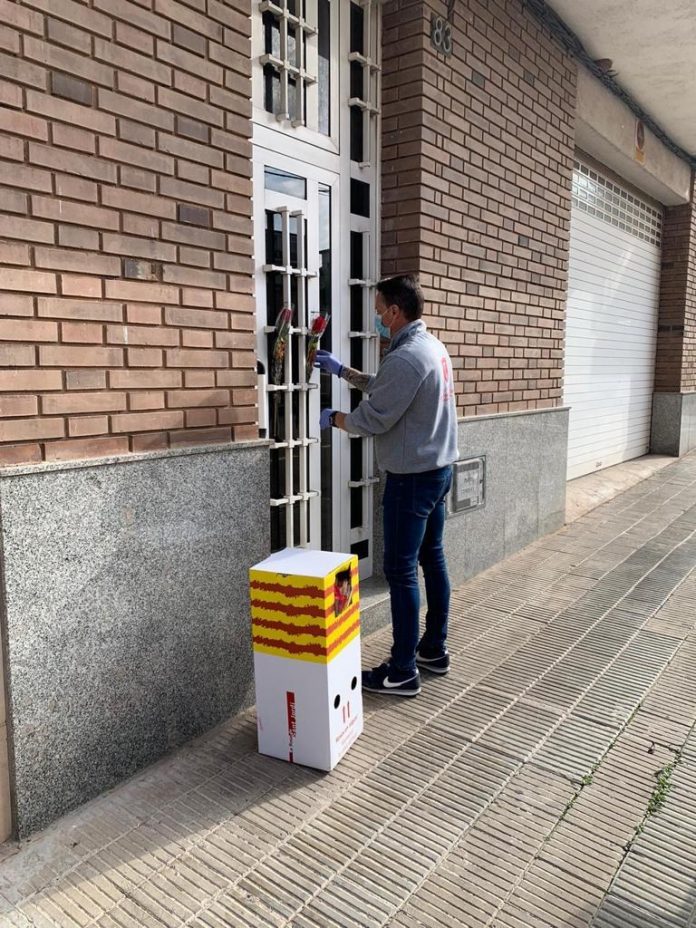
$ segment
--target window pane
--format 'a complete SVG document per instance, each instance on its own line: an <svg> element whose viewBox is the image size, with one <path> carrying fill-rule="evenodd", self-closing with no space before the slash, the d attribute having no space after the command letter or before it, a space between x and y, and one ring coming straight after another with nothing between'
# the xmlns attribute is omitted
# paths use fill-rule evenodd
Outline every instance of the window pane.
<svg viewBox="0 0 696 928"><path fill-rule="evenodd" d="M363 258L362 233L358 232L351 232L350 239L350 278L358 280L363 279Z"/></svg>
<svg viewBox="0 0 696 928"><path fill-rule="evenodd" d="M265 189L277 191L281 193L301 199L306 199L307 192L306 179L274 167L265 167L264 172L264 183Z"/></svg>
<svg viewBox="0 0 696 928"><path fill-rule="evenodd" d="M363 82L364 70L362 64L357 61L352 61L350 64L350 97L354 97L363 99Z"/></svg>
<svg viewBox="0 0 696 928"><path fill-rule="evenodd" d="M330 101L331 91L330 68L330 35L331 11L330 0L318 0L318 54L319 58L318 87L319 108L318 121L319 132L325 135L329 135L331 130L331 118Z"/></svg>
<svg viewBox="0 0 696 928"><path fill-rule="evenodd" d="M280 77L278 73L271 64L264 65L264 107L267 112L277 115L280 113Z"/></svg>
<svg viewBox="0 0 696 928"><path fill-rule="evenodd" d="M352 161L361 162L364 160L364 123L362 111L358 107L354 106L350 108L350 157Z"/></svg>
<svg viewBox="0 0 696 928"><path fill-rule="evenodd" d="M350 51L364 54L364 13L363 8L351 2L350 33Z"/></svg>
<svg viewBox="0 0 696 928"><path fill-rule="evenodd" d="M355 179L351 179L351 193L350 197L351 203L351 213L369 218L370 214L370 204L369 200L370 194L370 188L369 184Z"/></svg>
<svg viewBox="0 0 696 928"><path fill-rule="evenodd" d="M271 264L276 266L283 265L282 242L282 220L281 215L267 209L266 214L266 263Z"/></svg>
<svg viewBox="0 0 696 928"><path fill-rule="evenodd" d="M319 307L324 312L330 312L332 307L331 196L331 188L320 183L318 190L319 196L319 227L318 231L320 255L319 278ZM332 461L332 429L327 429L320 433L321 485L321 545L324 550L331 550L333 546L332 502L333 498ZM332 407L332 377L315 375L320 385L320 408ZM331 350L331 320L321 340L321 347Z"/></svg>

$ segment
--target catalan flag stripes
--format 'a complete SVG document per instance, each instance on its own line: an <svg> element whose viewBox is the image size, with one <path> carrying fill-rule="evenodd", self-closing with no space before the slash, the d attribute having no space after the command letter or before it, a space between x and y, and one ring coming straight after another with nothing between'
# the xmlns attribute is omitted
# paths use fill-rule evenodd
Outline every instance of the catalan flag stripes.
<svg viewBox="0 0 696 928"><path fill-rule="evenodd" d="M250 571L250 583L253 645L255 651L293 659L327 664L360 633L357 557L353 557L326 577L305 577L254 570ZM348 605L339 616L335 614L335 597L334 590L335 574L350 570L352 592Z"/></svg>

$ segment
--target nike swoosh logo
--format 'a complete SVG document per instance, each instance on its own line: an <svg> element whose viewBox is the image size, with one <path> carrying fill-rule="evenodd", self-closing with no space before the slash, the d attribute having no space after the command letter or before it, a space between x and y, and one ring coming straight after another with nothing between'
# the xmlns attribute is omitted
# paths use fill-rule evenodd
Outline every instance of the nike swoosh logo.
<svg viewBox="0 0 696 928"><path fill-rule="evenodd" d="M383 682L383 686L387 688L396 688L401 686L405 683L410 682L415 679L415 675L407 680L395 682L391 681L387 676Z"/></svg>

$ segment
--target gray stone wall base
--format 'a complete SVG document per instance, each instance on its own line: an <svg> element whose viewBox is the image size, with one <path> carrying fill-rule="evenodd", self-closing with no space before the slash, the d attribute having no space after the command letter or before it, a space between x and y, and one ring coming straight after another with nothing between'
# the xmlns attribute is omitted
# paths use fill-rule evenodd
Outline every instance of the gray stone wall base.
<svg viewBox="0 0 696 928"><path fill-rule="evenodd" d="M696 448L696 393L655 393L653 397L651 433L651 453L681 456Z"/></svg>
<svg viewBox="0 0 696 928"><path fill-rule="evenodd" d="M95 796L192 737L208 729L254 701L247 569L269 553L268 454L266 444L251 444L194 450L3 473L0 477L0 518L3 552L2 626L11 757L14 824L20 838L45 825L52 819Z"/></svg>
<svg viewBox="0 0 696 928"><path fill-rule="evenodd" d="M539 538L562 527L565 517L568 429L569 410L564 407L525 413L501 414L464 419L459 422L459 451L461 459L486 455L485 506L468 512L450 513L445 526L445 539L449 569L453 585L459 584L507 557ZM361 586L361 611L364 635L390 621L389 599L382 573L383 548L376 543L382 538L381 486L376 489L375 523L374 578Z"/></svg>

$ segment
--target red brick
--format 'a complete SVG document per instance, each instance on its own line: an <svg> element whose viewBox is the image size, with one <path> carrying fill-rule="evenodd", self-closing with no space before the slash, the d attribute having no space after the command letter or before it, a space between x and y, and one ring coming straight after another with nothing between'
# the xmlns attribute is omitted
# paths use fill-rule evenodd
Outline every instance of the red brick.
<svg viewBox="0 0 696 928"><path fill-rule="evenodd" d="M0 442L9 442L28 441L62 437L64 433L64 422L62 418L30 418L26 419L9 419L0 421Z"/></svg>
<svg viewBox="0 0 696 928"><path fill-rule="evenodd" d="M185 390L169 391L167 394L167 406L172 407L205 406L223 406L229 404L229 391L225 390L197 390L187 389Z"/></svg>
<svg viewBox="0 0 696 928"><path fill-rule="evenodd" d="M117 88L120 93L129 95L143 101L154 102L155 98L155 85L150 81L144 80L129 73L117 72Z"/></svg>
<svg viewBox="0 0 696 928"><path fill-rule="evenodd" d="M74 248L99 250L99 233L95 230L91 230L79 227L75 225L60 225L57 227L58 235L58 244L62 246Z"/></svg>
<svg viewBox="0 0 696 928"><path fill-rule="evenodd" d="M11 0L0 0L0 21L15 26L24 31L39 34L43 34L44 28L44 18L40 13L20 6L15 2L11 2Z"/></svg>
<svg viewBox="0 0 696 928"><path fill-rule="evenodd" d="M129 450L127 437L108 437L102 438L67 440L60 442L50 442L45 445L45 456L47 461L77 460L126 454Z"/></svg>
<svg viewBox="0 0 696 928"><path fill-rule="evenodd" d="M58 197L64 197L81 200L88 202L96 203L98 199L98 186L94 182L88 181L75 177L69 175L55 174L55 192Z"/></svg>
<svg viewBox="0 0 696 928"><path fill-rule="evenodd" d="M38 412L38 401L36 396L24 395L5 395L0 397L0 417L35 416Z"/></svg>
<svg viewBox="0 0 696 928"><path fill-rule="evenodd" d="M191 445L220 444L231 442L231 429L227 428L209 428L207 429L197 429L188 431L176 432L171 433L170 438L170 443L172 447Z"/></svg>
<svg viewBox="0 0 696 928"><path fill-rule="evenodd" d="M68 419L68 432L71 437L81 437L95 435L102 435L108 433L109 420L107 416L86 416Z"/></svg>
<svg viewBox="0 0 696 928"><path fill-rule="evenodd" d="M0 73L7 79L22 84L44 89L47 83L47 72L45 68L33 64L13 55L0 52ZM27 41L34 41L28 37Z"/></svg>
<svg viewBox="0 0 696 928"><path fill-rule="evenodd" d="M158 411L113 415L112 420L112 430L116 433L125 432L158 431L181 428L184 421L183 411Z"/></svg>
<svg viewBox="0 0 696 928"><path fill-rule="evenodd" d="M89 298L98 298L102 296L103 284L101 278L94 278L75 276L67 274L61 274L61 291L64 296L82 297Z"/></svg>
<svg viewBox="0 0 696 928"><path fill-rule="evenodd" d="M57 289L55 274L45 273L29 270L8 268L3 271L2 286L4 290L27 291L33 293L55 293Z"/></svg>
<svg viewBox="0 0 696 928"><path fill-rule="evenodd" d="M110 372L109 377L111 389L150 389L179 387L182 382L182 371L154 370L118 370ZM2 380L0 376L0 390L1 388Z"/></svg>
<svg viewBox="0 0 696 928"><path fill-rule="evenodd" d="M41 366L68 367L117 367L123 365L123 349L114 348L94 347L41 346L38 351Z"/></svg>
<svg viewBox="0 0 696 928"><path fill-rule="evenodd" d="M0 446L0 466L6 467L16 465L40 463L42 459L41 445L36 444L22 444L18 445L8 445Z"/></svg>
<svg viewBox="0 0 696 928"><path fill-rule="evenodd" d="M81 272L107 276L115 276L120 274L121 266L119 259L91 252L53 248L43 248L35 247L35 262L38 267Z"/></svg>
<svg viewBox="0 0 696 928"><path fill-rule="evenodd" d="M90 34L82 30L75 28L50 17L47 20L47 32L49 41L66 46L77 52L84 54L89 55L91 51L91 38Z"/></svg>
<svg viewBox="0 0 696 928"><path fill-rule="evenodd" d="M15 216L0 216L0 234L7 238L23 239L32 242L48 243L55 241L55 227L50 223L36 221Z"/></svg>
<svg viewBox="0 0 696 928"><path fill-rule="evenodd" d="M124 23L116 22L116 39L119 44L126 45L135 50L150 57L154 54L154 37L145 33L140 29L134 28Z"/></svg>
<svg viewBox="0 0 696 928"><path fill-rule="evenodd" d="M183 347L190 348L213 348L213 333L207 330L198 329L190 330L185 329L181 331L181 343Z"/></svg>
<svg viewBox="0 0 696 928"><path fill-rule="evenodd" d="M176 287L147 282L138 282L119 280L108 280L105 285L106 297L120 300L162 303L175 302L179 292Z"/></svg>
<svg viewBox="0 0 696 928"><path fill-rule="evenodd" d="M16 138L4 136L0 138L0 157L6 159L20 161L24 160L24 141L20 138ZM12 85L5 85L0 80L0 105L7 106L21 106L21 89ZM8 88L17 92L16 98L11 99L12 94L8 94Z"/></svg>
<svg viewBox="0 0 696 928"><path fill-rule="evenodd" d="M74 149L79 152L87 152L94 155L96 149L96 137L93 133L77 127L64 125L54 122L52 129L52 140L55 145Z"/></svg>
<svg viewBox="0 0 696 928"><path fill-rule="evenodd" d="M45 141L48 137L48 130L46 121L22 112L10 109L0 109L0 131L11 133Z"/></svg>
<svg viewBox="0 0 696 928"><path fill-rule="evenodd" d="M160 325L162 320L162 308L158 306L143 305L135 304L126 306L126 320L130 324Z"/></svg>
<svg viewBox="0 0 696 928"><path fill-rule="evenodd" d="M30 342L54 342L58 340L57 323L32 320L21 320L0 319L0 340L8 340Z"/></svg>
<svg viewBox="0 0 696 928"><path fill-rule="evenodd" d="M233 387L251 387L256 385L257 379L256 372L251 370L237 370L233 371L216 371L216 381L218 386Z"/></svg>
<svg viewBox="0 0 696 928"><path fill-rule="evenodd" d="M171 219L176 216L176 204L153 195L111 187L103 188L102 201L104 205L144 214L148 216L158 216Z"/></svg>
<svg viewBox="0 0 696 928"><path fill-rule="evenodd" d="M160 391L143 391L128 394L128 406L130 410L146 410L163 409L165 406L165 394Z"/></svg>
<svg viewBox="0 0 696 928"><path fill-rule="evenodd" d="M187 409L185 412L185 424L186 428L198 428L217 424L217 417L215 409Z"/></svg>
<svg viewBox="0 0 696 928"><path fill-rule="evenodd" d="M52 188L51 173L24 165L0 162L0 185L5 185L11 187L27 188L33 190L50 191Z"/></svg>
<svg viewBox="0 0 696 928"><path fill-rule="evenodd" d="M0 391L8 391L12 392L46 390L60 390L62 386L62 377L60 371L18 370L0 371Z"/></svg>
<svg viewBox="0 0 696 928"><path fill-rule="evenodd" d="M14 293L0 293L0 315L25 317L33 315L33 302L32 297Z"/></svg>
<svg viewBox="0 0 696 928"><path fill-rule="evenodd" d="M203 388L215 386L215 372L202 370L188 370L184 372L184 386L187 388Z"/></svg>
<svg viewBox="0 0 696 928"><path fill-rule="evenodd" d="M94 323L71 323L65 322L61 324L61 341L65 343L92 344L101 344L103 341L104 329L102 325Z"/></svg>
<svg viewBox="0 0 696 928"><path fill-rule="evenodd" d="M12 265L29 266L30 262L29 257L29 246L14 242L4 242L0 241L0 265Z"/></svg>
<svg viewBox="0 0 696 928"><path fill-rule="evenodd" d="M255 335L250 332L218 332L215 333L215 347L223 349L252 349L255 344Z"/></svg>
<svg viewBox="0 0 696 928"><path fill-rule="evenodd" d="M225 326L227 321L226 314L219 311L208 311L175 307L165 307L165 321L168 325L194 327L200 327L214 329L219 329Z"/></svg>
<svg viewBox="0 0 696 928"><path fill-rule="evenodd" d="M83 370L65 371L66 383L67 390L94 390L106 388L106 371Z"/></svg>
<svg viewBox="0 0 696 928"><path fill-rule="evenodd" d="M51 394L43 396L41 400L42 414L47 415L55 415L81 413L114 412L125 410L126 406L126 394L116 392L74 392L63 394Z"/></svg>
<svg viewBox="0 0 696 928"><path fill-rule="evenodd" d="M227 367L229 363L229 354L223 351L201 350L171 349L166 351L167 361L167 367L203 367L210 368Z"/></svg>
<svg viewBox="0 0 696 928"><path fill-rule="evenodd" d="M163 353L161 349L147 348L127 348L127 363L129 367L144 367L161 368L163 360Z"/></svg>
<svg viewBox="0 0 696 928"><path fill-rule="evenodd" d="M134 435L131 440L133 453L144 453L163 450L169 448L169 437L167 432L155 432L151 433L143 433L138 435Z"/></svg>

